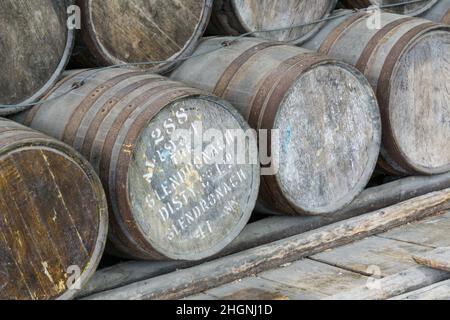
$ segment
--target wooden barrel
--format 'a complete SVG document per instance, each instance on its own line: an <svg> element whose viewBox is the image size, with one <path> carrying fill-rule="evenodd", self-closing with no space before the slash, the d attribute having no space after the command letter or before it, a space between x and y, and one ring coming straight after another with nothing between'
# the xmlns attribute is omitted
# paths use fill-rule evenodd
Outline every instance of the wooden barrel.
<svg viewBox="0 0 450 320"><path fill-rule="evenodd" d="M385 170L397 174L436 174L450 171L450 150L448 146L450 112L450 55L450 27L434 23L421 19L386 13L380 14L381 29L371 27L373 14L360 13L329 22L315 38L304 45L308 48L316 50L355 65L369 80L377 93L382 115L383 127L382 166Z"/></svg>
<svg viewBox="0 0 450 320"><path fill-rule="evenodd" d="M450 0L440 0L437 4L420 16L422 17L429 20L437 22L446 24L450 24Z"/></svg>
<svg viewBox="0 0 450 320"><path fill-rule="evenodd" d="M309 23L323 18L329 15L331 11L336 7L337 0L317 0L313 1L305 0L284 0L280 1L266 0L216 0L214 4L213 12L208 30L209 35L219 35L236 36L244 33L263 30L270 30ZM323 23L319 23L299 28L294 28L289 30L255 34L253 35L270 40L281 41L293 41L298 44L309 38L320 29Z"/></svg>
<svg viewBox="0 0 450 320"><path fill-rule="evenodd" d="M0 105L11 105L24 104L36 101L57 81L64 69L70 57L74 40L73 31L67 29L67 6L74 1L68 0L36 0L32 1L20 0L5 0L0 2L0 59L1 63L0 82ZM20 111L25 108L12 107L0 107L0 115L6 115Z"/></svg>
<svg viewBox="0 0 450 320"><path fill-rule="evenodd" d="M69 146L9 120L0 118L0 296L0 300L65 299L73 297L77 290L85 285L97 267L104 249L107 233L108 220L106 200L100 181L90 164Z"/></svg>
<svg viewBox="0 0 450 320"><path fill-rule="evenodd" d="M248 163L209 161L212 153L220 154L226 147L218 145L225 140L218 137L217 143L207 142L207 132L213 130L227 135L230 131L249 128L241 116L224 102L187 86L147 72L124 69L110 69L99 72L81 71L73 72L64 79L48 97L52 98L65 91L76 82L88 75L93 76L84 86L59 99L43 105L21 115L19 120L73 146L87 158L98 172L108 195L111 211L110 238L112 245L111 253L131 258L154 260L172 259L177 260L199 260L218 253L240 233L248 221L254 208L258 192L260 170L258 161ZM187 142L188 138L201 137L204 132L206 142ZM257 150L256 138L245 151ZM176 138L175 133L184 133L184 139Z"/></svg>
<svg viewBox="0 0 450 320"><path fill-rule="evenodd" d="M428 10L441 0L424 0L408 4L390 7L385 8L384 11L390 13L401 14L413 16L416 16L421 14ZM399 4L404 3L409 1L407 0L341 0L341 4L346 8L358 8L356 9L365 8L374 5L380 5L378 6L387 5Z"/></svg>
<svg viewBox="0 0 450 320"><path fill-rule="evenodd" d="M78 67L87 67L106 66L127 63L136 63L150 61L173 60L165 63L143 66L157 72L164 72L172 68L175 64L174 59L181 59L190 55L206 28L210 17L213 0L130 0L126 1L120 0L101 1L85 0L76 0L82 11L82 27L78 38L73 60Z"/></svg>
<svg viewBox="0 0 450 320"><path fill-rule="evenodd" d="M325 214L335 212L349 203L363 190L372 174L378 157L381 137L380 116L374 93L366 79L354 68L346 64L300 48L283 43L268 42L255 38L247 38L232 42L233 38L209 38L202 43L196 53L206 55L191 59L182 65L172 74L173 78L204 89L230 101L244 116L254 129L277 130L279 139L274 141L278 146L278 170L262 178L260 205L263 211L291 214ZM207 53L214 48L218 48L224 43L232 44L212 53ZM267 150L266 145L260 145L260 149ZM267 152L262 152L262 158Z"/></svg>

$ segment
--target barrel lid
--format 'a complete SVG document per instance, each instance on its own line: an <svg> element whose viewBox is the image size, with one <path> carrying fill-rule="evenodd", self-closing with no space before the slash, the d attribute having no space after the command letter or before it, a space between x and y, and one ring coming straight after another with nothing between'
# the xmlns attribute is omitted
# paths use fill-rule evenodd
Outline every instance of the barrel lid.
<svg viewBox="0 0 450 320"><path fill-rule="evenodd" d="M0 159L0 290L0 299L65 299L73 297L92 275L97 267L105 245L107 228L106 200L99 180L84 161L79 160L65 152L65 146L48 142L38 142L14 144L2 152Z"/></svg>
<svg viewBox="0 0 450 320"><path fill-rule="evenodd" d="M140 136L133 148L131 163L129 167L127 187L134 218L141 235L152 247L165 257L177 260L199 260L218 253L239 234L247 223L253 210L258 195L260 167L258 162L255 136L241 116L228 105L212 97L199 96L180 99L168 105L141 131ZM240 145L244 151L255 156L251 162L249 157L243 161L228 161L226 154L232 155L237 141L228 137L241 132L250 134L251 140Z"/></svg>
<svg viewBox="0 0 450 320"><path fill-rule="evenodd" d="M67 13L68 7L74 0L51 0L28 2L6 0L0 2L0 18L2 30L0 34L0 58L2 70L0 77L0 104L8 105L15 104L24 104L36 101L56 82L63 71L70 57L74 41L74 31L67 28ZM20 111L19 108L0 109L0 114L4 115Z"/></svg>
<svg viewBox="0 0 450 320"><path fill-rule="evenodd" d="M264 0L231 0L234 11L243 28L249 32L261 30L270 30L308 23L321 19L329 15L336 6L337 0L319 0L315 1L293 0L282 1ZM294 41L299 44L305 41L314 35L321 27L324 23L319 23L309 26L283 31L279 31L268 33L255 34L255 36L261 37L269 40L284 41Z"/></svg>
<svg viewBox="0 0 450 320"><path fill-rule="evenodd" d="M346 64L332 60L325 60L312 66L295 81L285 95L279 107L274 123L274 128L279 130L279 138L280 168L275 180L294 211L312 214L323 214L335 212L351 202L366 186L374 170L379 154L381 139L381 122L378 106L373 91L365 78L354 68Z"/></svg>
<svg viewBox="0 0 450 320"><path fill-rule="evenodd" d="M425 0L423 1L418 1L418 2L396 7L386 8L385 11L393 13L400 14L415 16L419 15L425 12L431 8L441 0ZM389 5L389 4L406 2L408 1L404 1L398 0L399 1L385 0L371 0L372 3L378 5Z"/></svg>
<svg viewBox="0 0 450 320"><path fill-rule="evenodd" d="M391 134L390 138L395 145L391 146L395 151L396 159L401 165L405 165L409 172L424 174L436 174L450 171L450 151L447 146L450 135L450 59L448 53L450 49L450 27L435 24L425 23L416 27L416 32L410 35L415 37L406 45L400 55L393 55L388 59L396 59L389 85L388 123Z"/></svg>
<svg viewBox="0 0 450 320"><path fill-rule="evenodd" d="M113 65L127 63L137 63L151 61L164 61L183 57L191 53L206 28L210 16L212 0L185 0L181 2L173 0L156 0L144 1L140 0L118 1L100 1L84 0L80 2L85 19L90 23L85 23L83 33L84 39L92 53L102 65ZM173 67L174 63L163 63L159 65L145 66L161 72Z"/></svg>

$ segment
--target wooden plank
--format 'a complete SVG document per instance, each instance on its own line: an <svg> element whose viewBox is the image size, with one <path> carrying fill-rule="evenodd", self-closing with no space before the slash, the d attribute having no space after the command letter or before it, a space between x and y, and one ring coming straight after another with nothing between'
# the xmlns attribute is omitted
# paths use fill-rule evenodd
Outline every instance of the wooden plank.
<svg viewBox="0 0 450 320"><path fill-rule="evenodd" d="M311 299L320 299L328 297L337 292L350 289L361 286L367 283L368 277L357 273L348 271L322 263L307 259L298 261L287 267L269 271L259 274L259 277L286 285L296 287L306 292Z"/></svg>
<svg viewBox="0 0 450 320"><path fill-rule="evenodd" d="M450 228L450 212L446 213L446 214L408 225L405 225L400 228L393 230L381 235L382 237L413 243L417 243L435 248L442 247L450 247L450 239L448 231Z"/></svg>
<svg viewBox="0 0 450 320"><path fill-rule="evenodd" d="M431 248L403 242L399 241L376 237L372 237L360 241L315 255L312 259L345 269L376 277L384 277L392 275L417 265L412 258L412 254L424 254L432 250Z"/></svg>
<svg viewBox="0 0 450 320"><path fill-rule="evenodd" d="M408 269L395 275L374 281L371 286L363 286L344 292L339 293L331 297L330 300L378 300L387 299L434 284L434 283L450 279L450 273L420 266Z"/></svg>
<svg viewBox="0 0 450 320"><path fill-rule="evenodd" d="M399 180L377 187L367 189L349 206L341 211L329 216L297 217L285 217L277 216L265 219L248 225L241 235L230 245L224 250L220 256L228 255L312 230L340 221L352 218L361 214L380 209L421 195L450 187L450 173L442 175L427 177L411 177ZM142 262L130 261L97 272L85 288L78 295L82 297L113 289L194 265L194 263L176 262Z"/></svg>
<svg viewBox="0 0 450 320"><path fill-rule="evenodd" d="M347 244L415 220L429 216L450 208L450 188L445 190L432 193L401 203L391 207L338 223L286 239L248 250L198 266L151 279L139 282L120 288L97 294L87 297L91 299L172 299L186 297L256 273L280 266L285 263L298 260L337 246Z"/></svg>
<svg viewBox="0 0 450 320"><path fill-rule="evenodd" d="M217 299L226 300L299 300L316 299L317 297L298 288L272 281L260 278L261 277L249 277L205 292L209 295L217 297Z"/></svg>
<svg viewBox="0 0 450 320"><path fill-rule="evenodd" d="M418 264L431 268L440 270L450 272L450 247L446 247L444 248L438 248L431 252L418 255L414 255L413 258ZM448 235L448 231L446 229L447 233Z"/></svg>
<svg viewBox="0 0 450 320"><path fill-rule="evenodd" d="M439 282L421 289L411 292L393 298L390 300L450 300L450 279L445 281Z"/></svg>

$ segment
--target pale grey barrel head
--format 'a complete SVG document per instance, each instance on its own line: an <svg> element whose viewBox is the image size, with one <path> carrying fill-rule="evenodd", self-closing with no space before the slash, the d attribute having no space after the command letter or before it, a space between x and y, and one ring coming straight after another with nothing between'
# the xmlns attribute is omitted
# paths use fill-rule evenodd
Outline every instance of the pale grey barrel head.
<svg viewBox="0 0 450 320"><path fill-rule="evenodd" d="M199 260L218 253L240 233L248 221L255 205L259 187L259 163L224 163L212 161L217 157L225 160L227 145L217 137L210 141L202 141L202 133L207 134L214 130L225 138L228 131L249 129L240 115L221 102L206 97L181 99L167 106L143 129L134 148L128 176L129 196L135 220L144 236L155 249L171 259L182 260ZM180 133L179 137L174 134L175 126Z"/></svg>
<svg viewBox="0 0 450 320"><path fill-rule="evenodd" d="M37 0L33 1L17 0L6 0L0 2L0 26L2 30L0 34L0 59L2 63L0 77L0 105L14 105L34 102L39 98L56 82L63 71L69 59L74 41L73 31L67 29L67 8L74 1L68 0ZM12 107L0 109L0 114L5 115L23 110L23 108Z"/></svg>
<svg viewBox="0 0 450 320"><path fill-rule="evenodd" d="M274 127L280 130L280 169L277 178L285 196L293 206L313 214L322 214L331 212L348 204L364 189L372 174L377 162L381 140L381 122L377 104L373 93L357 71L337 62L329 62L312 68L295 81L280 106Z"/></svg>
<svg viewBox="0 0 450 320"><path fill-rule="evenodd" d="M448 143L450 135L450 31L431 31L419 36L416 41L412 42L397 62L391 85L389 114L394 138L397 142L401 153L416 170L429 173L442 173L450 170L450 149Z"/></svg>

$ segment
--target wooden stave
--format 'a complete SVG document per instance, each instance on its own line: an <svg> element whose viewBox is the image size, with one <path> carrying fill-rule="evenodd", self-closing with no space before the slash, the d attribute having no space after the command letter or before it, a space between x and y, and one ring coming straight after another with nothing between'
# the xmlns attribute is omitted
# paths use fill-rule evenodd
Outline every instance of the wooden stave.
<svg viewBox="0 0 450 320"><path fill-rule="evenodd" d="M260 114L253 102L259 97L252 92L250 99L246 98L236 104L237 100L230 92L244 92L248 89L238 88L237 84L233 82L233 78L243 65L251 62L256 55L262 54L264 50L270 50L282 52L281 47L293 47L285 43L279 42L270 42L251 38L247 41L254 41L256 45L237 50L238 54L231 52L212 53L220 56L222 66L213 71L208 83L196 70L188 66L193 60L186 62L173 72L171 77L215 94L231 102L249 122L252 128L260 128L263 121L271 123L270 117L267 117L264 109ZM290 215L322 215L331 214L339 209L331 205L322 211L317 210L307 210L298 207L281 194L279 186L279 178L268 177L262 177L259 204L272 212L277 212ZM376 104L376 100L366 79L354 68L340 61L319 55L304 49L296 48L302 50L304 65L300 67L306 71L312 67L327 63L335 64L344 68L349 67L350 72L358 78L366 87L369 96L373 98L372 106ZM199 47L198 54L209 52L211 48L217 47L221 44L230 44L230 51L233 46L233 37L213 37L204 39L204 43L211 42L207 45ZM271 78L265 70L261 72L264 76L253 81L258 84L257 90L261 89L260 85L265 83L262 80ZM368 180L374 170L368 168L365 173ZM196 74L198 80L192 80L190 76ZM362 183L359 187L361 192L366 185ZM352 200L348 199L340 204L345 207L345 203ZM267 180L272 180L271 184L264 183ZM297 57L289 55L294 61ZM272 199L268 202L261 198ZM268 66L261 65L262 70ZM379 157L377 149L376 154L375 158ZM312 60L308 66L308 59ZM227 90L227 86L234 87ZM302 62L302 58L296 62Z"/></svg>
<svg viewBox="0 0 450 320"><path fill-rule="evenodd" d="M92 23L89 18L89 2L92 0L75 0L81 9L82 15L82 28L78 33L74 50L70 66L74 69L86 68L105 67L122 64L129 64L129 62L115 58L101 48L99 41L95 39ZM131 63L128 68L144 68L156 73L165 74L174 69L181 62L178 60L183 60L187 58L193 53L198 42L206 30L210 18L214 0L200 0L204 2L204 6L201 20L192 37L182 50L171 57L160 60L168 60L160 64L150 64L147 66L135 66ZM140 63L147 61L138 61Z"/></svg>
<svg viewBox="0 0 450 320"><path fill-rule="evenodd" d="M53 153L62 155L78 166L89 180L91 186L98 205L98 233L95 241L95 245L90 254L89 259L86 264L82 266L82 271L77 283L82 289L94 274L100 262L105 249L108 230L108 208L105 194L100 180L91 166L79 153L67 145L34 130L4 118L0 118L0 154L3 156L16 151L26 148L31 148L39 150L47 150ZM74 298L78 293L78 288L70 289L66 287L60 294L52 296L45 296L38 297L46 299L67 300Z"/></svg>
<svg viewBox="0 0 450 320"><path fill-rule="evenodd" d="M330 21L319 33L316 37L303 45L307 48L328 54L356 66L363 72L377 92L383 123L383 141L379 166L384 171L392 174L404 176L409 175L430 175L444 173L450 170L450 164L436 168L431 168L411 163L402 150L392 130L392 125L389 120L389 99L385 93L387 80L386 73L391 74L398 68L398 62L406 51L414 45L416 40L421 36L430 32L442 30L450 31L450 28L443 25L429 23L423 19L386 13L382 13L385 26L380 30L368 31L367 27L361 28L366 32L359 32L358 41L353 41L354 45L352 53L348 54L343 50L339 51L337 47L346 41L350 41L350 33L356 34L360 26L371 17L371 13L360 13ZM382 79L382 71L385 75ZM392 37L387 39L388 35Z"/></svg>
<svg viewBox="0 0 450 320"><path fill-rule="evenodd" d="M125 71L121 69L106 70L102 72L89 80L90 85L82 89L86 91L75 96L79 100L71 103L75 110L69 111L70 116L62 120L67 126L59 127L49 134L67 143L72 144L84 154L98 173L103 182L111 210L110 221L109 245L106 250L113 255L121 257L148 260L198 260L215 254L236 236L237 231L243 229L249 218L254 205L246 208L240 221L228 236L217 245L197 256L184 254L182 258L169 255L159 251L145 239L137 225L132 223L133 217L127 197L128 191L123 189L123 182L127 177L124 161L119 162L116 158L123 153L124 143L117 144L118 136L125 132L139 133L142 128L131 125L129 120L149 111L153 112L153 104L159 100L160 108L184 98L204 99L221 105L239 121L242 126L246 126L245 122L239 114L221 100L215 98L200 91L157 75L131 69ZM93 92L104 100L95 101L92 110L94 116L99 113L101 109L105 109L108 102L116 99L117 92L112 90L114 85L104 92L113 94L105 98L100 94L95 92L100 88L104 91L108 82L114 82L114 78L108 73L117 73L116 78L122 80L115 84L123 85L123 89L128 89L128 96L124 94L125 99L119 102L123 105L117 107L107 114L96 135L91 135L90 140L95 138L102 142L94 142L86 140L87 136L79 132L81 127L88 127L87 133L91 128L92 122L96 122L96 117L92 117L82 112L74 116L77 108L89 106L81 102ZM75 71L67 75L65 79L61 80L59 88L54 90L53 95L57 95L90 73L90 69L80 73ZM28 126L36 127L35 118L41 112L39 106L30 111L19 115L16 119ZM140 78L154 80L141 87L141 91L133 89L124 83L136 81ZM255 186L259 184L259 166L254 166L253 178ZM61 102L49 102L51 110L47 114L57 113L56 109ZM48 130L40 124L37 129L43 131ZM119 186L122 192L114 192ZM86 149L87 145L91 146L91 150ZM256 203L256 191L253 199ZM47 117L43 111L42 117ZM70 100L74 97L65 97ZM106 128L105 132L100 132Z"/></svg>

